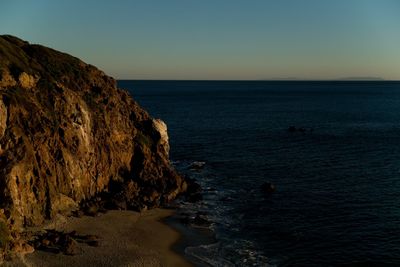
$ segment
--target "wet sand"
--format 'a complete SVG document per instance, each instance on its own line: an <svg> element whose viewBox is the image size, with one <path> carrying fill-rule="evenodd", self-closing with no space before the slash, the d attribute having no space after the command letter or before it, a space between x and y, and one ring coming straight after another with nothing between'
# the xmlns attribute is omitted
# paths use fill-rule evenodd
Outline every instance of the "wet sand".
<svg viewBox="0 0 400 267"><path fill-rule="evenodd" d="M81 218L70 217L55 226L57 230L69 232L75 230L79 234L88 234L100 236L100 247L91 247L85 244L78 244L83 251L78 255L70 256L41 251L36 251L13 263L9 266L122 266L169 266L178 267L193 266L173 250L172 246L177 243L181 236L176 230L166 225L162 220L172 215L175 211L163 209L155 209L141 213L129 211L110 211L97 217L89 217L85 216Z"/></svg>

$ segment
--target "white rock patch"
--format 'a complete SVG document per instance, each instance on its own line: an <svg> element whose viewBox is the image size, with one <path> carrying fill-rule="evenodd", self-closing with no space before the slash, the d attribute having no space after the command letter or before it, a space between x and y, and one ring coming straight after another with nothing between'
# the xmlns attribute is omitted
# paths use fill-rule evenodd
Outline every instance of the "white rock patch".
<svg viewBox="0 0 400 267"><path fill-rule="evenodd" d="M167 130L167 126L164 121L163 121L160 119L153 119L153 126L156 131L160 134L160 139L158 143L160 145L163 147L167 156L169 155L169 149L170 151L169 143L169 139Z"/></svg>

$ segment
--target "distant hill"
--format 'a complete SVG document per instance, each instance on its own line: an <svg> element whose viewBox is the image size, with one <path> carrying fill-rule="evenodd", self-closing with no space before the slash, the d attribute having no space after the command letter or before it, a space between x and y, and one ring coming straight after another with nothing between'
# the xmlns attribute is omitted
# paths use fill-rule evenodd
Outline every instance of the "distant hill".
<svg viewBox="0 0 400 267"><path fill-rule="evenodd" d="M352 81L384 81L385 79L381 77L370 77L366 76L368 77L348 77L340 78L337 80Z"/></svg>
<svg viewBox="0 0 400 267"><path fill-rule="evenodd" d="M312 79L293 77L277 77L265 79L262 80L267 81L384 81L385 79L381 77L359 76L361 77L354 76L356 77L348 77L336 78L328 79L330 78L324 79Z"/></svg>

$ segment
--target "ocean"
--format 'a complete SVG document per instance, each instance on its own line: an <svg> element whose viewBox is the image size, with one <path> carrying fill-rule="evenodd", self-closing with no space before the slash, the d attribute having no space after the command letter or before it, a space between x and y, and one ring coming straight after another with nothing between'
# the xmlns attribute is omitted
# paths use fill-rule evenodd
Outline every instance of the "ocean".
<svg viewBox="0 0 400 267"><path fill-rule="evenodd" d="M204 200L195 204L182 204L183 208L191 209L206 215L216 236L216 243L186 248L186 253L208 266L400 266L400 82L377 82L335 81L329 82L307 81L118 81L119 87L127 89L136 101L155 117L162 118L168 125L171 149L170 156L177 169L183 173L196 179L203 187ZM276 191L271 194L262 193L261 186L265 181L275 185ZM194 162L204 163L204 167L194 170L189 167ZM293 125L294 131L288 130Z"/></svg>

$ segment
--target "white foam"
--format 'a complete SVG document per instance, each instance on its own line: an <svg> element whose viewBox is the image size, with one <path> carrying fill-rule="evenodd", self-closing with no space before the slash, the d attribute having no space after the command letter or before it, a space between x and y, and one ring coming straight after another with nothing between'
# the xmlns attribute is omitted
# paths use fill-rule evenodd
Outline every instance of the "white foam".
<svg viewBox="0 0 400 267"><path fill-rule="evenodd" d="M188 247L185 249L185 253L193 257L194 257L202 262L209 264L210 266L221 267L234 267L235 265L231 262L227 260L220 257L219 254L219 248L220 244L219 243L215 243L215 244L206 245L202 245L197 247Z"/></svg>
<svg viewBox="0 0 400 267"><path fill-rule="evenodd" d="M218 242L213 244L197 246L198 247L187 247L184 252L200 261L208 264L211 266L222 267L239 266L248 267L252 266L269 267L273 267L273 265L269 264L267 258L260 253L247 247L252 247L253 245L250 241L244 240L234 241L229 245L224 242ZM236 256L235 259L232 258L232 254ZM229 257L229 260L226 258Z"/></svg>

